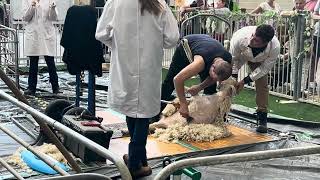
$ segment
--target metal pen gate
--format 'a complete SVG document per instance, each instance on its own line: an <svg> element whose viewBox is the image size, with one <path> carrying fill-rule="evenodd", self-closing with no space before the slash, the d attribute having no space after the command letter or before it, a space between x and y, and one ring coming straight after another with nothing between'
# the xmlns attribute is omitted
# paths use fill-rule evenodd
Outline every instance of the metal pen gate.
<svg viewBox="0 0 320 180"><path fill-rule="evenodd" d="M219 15L212 13L200 13L187 18L181 22L180 29L180 33L181 37L191 34L206 34L217 40L223 44L228 46L228 40L231 39L231 25L227 20L223 18L225 16L221 15L222 16Z"/></svg>
<svg viewBox="0 0 320 180"><path fill-rule="evenodd" d="M19 70L18 63L18 40L16 30L7 27L2 25L0 25L0 67L6 74L14 79L15 79L16 86L19 87L19 75L18 68Z"/></svg>
<svg viewBox="0 0 320 180"><path fill-rule="evenodd" d="M223 44L228 50L229 43L229 39L231 39L231 25L227 20L220 16L212 13L200 13L190 17L184 16L183 17L178 14L177 17L180 28L180 36L182 37L191 34L207 34L209 35ZM163 68L169 68L174 52L175 48L171 48L173 49L165 49L164 52L164 58L162 64ZM212 29L213 25L214 26L218 29ZM204 26L207 24L207 27ZM178 13L180 12L175 12Z"/></svg>

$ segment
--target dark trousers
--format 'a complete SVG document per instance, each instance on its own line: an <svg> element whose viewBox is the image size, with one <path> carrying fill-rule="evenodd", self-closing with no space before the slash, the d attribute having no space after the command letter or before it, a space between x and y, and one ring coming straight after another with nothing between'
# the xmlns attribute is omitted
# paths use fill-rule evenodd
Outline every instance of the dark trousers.
<svg viewBox="0 0 320 180"><path fill-rule="evenodd" d="M129 159L128 165L130 170L135 170L139 169L144 162L147 162L146 148L147 138L149 130L149 118L136 118L128 117L127 115L126 120L130 136L129 151L128 149Z"/></svg>
<svg viewBox="0 0 320 180"><path fill-rule="evenodd" d="M29 56L30 60L29 76L28 81L28 89L30 89L32 91L36 91L37 82L38 66L39 56ZM55 62L54 61L54 57L50 56L44 56L48 68L49 76L49 80L52 85L52 89L55 90L59 88L58 81L58 76L56 70Z"/></svg>
<svg viewBox="0 0 320 180"><path fill-rule="evenodd" d="M179 45L176 50L173 56L167 75L162 84L161 93L161 99L164 100L171 100L170 98L172 93L174 89L174 84L173 80L176 75L183 69L190 64L181 45ZM214 84L204 89L204 94L210 95L216 93L216 84ZM205 80L208 77L201 74L200 75L201 82ZM160 112L164 109L166 105L165 103L161 103L161 107Z"/></svg>

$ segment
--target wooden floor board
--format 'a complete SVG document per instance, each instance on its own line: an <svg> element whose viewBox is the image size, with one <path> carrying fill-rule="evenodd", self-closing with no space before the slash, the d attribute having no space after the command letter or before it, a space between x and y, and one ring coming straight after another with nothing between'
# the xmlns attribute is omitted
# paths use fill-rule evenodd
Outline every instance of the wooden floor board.
<svg viewBox="0 0 320 180"><path fill-rule="evenodd" d="M232 134L231 136L218 140L211 142L185 142L182 144L186 144L201 150L209 150L240 146L243 145L274 141L273 140L273 137L267 134L259 134L255 132L232 125L229 125L228 127ZM146 148L147 150L147 157L150 158L164 157L165 156L183 154L193 152L192 148L189 148L181 144L172 143L168 143L162 142L150 136L149 135ZM128 152L129 137L124 137L122 138L112 139L110 143L109 149L120 156L122 156ZM122 115L120 118L116 113L110 112L97 112L97 115L104 118L103 124L108 124L125 122Z"/></svg>

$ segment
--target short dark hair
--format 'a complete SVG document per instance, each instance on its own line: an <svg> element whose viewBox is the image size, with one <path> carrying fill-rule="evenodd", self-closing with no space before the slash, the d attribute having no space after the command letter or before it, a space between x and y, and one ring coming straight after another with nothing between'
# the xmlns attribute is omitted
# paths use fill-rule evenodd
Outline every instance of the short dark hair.
<svg viewBox="0 0 320 180"><path fill-rule="evenodd" d="M261 24L263 25L259 25L256 30L255 35L259 37L265 42L269 42L273 39L275 32L274 28L270 25L266 24Z"/></svg>
<svg viewBox="0 0 320 180"><path fill-rule="evenodd" d="M231 64L225 61L222 62L222 63L215 67L215 71L220 81L223 81L229 78L232 74L232 68Z"/></svg>

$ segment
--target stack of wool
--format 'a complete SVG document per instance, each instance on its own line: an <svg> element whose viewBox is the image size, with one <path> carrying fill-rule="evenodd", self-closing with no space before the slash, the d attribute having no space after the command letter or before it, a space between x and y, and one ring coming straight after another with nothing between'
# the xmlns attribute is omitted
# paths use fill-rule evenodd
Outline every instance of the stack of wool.
<svg viewBox="0 0 320 180"><path fill-rule="evenodd" d="M224 117L230 111L232 100L232 96L236 95L235 94L235 85L237 81L230 78L222 83L219 92L213 95L205 96L194 96L191 100L188 107L189 111L189 115L194 119L188 123L185 118L181 116L175 107L169 106L165 109L163 113L164 115L160 121L150 125L150 130L156 132L152 135L162 141L166 142L171 141L183 140L187 141L210 142L214 140L223 138L231 135L231 133L226 126L224 121Z"/></svg>
<svg viewBox="0 0 320 180"><path fill-rule="evenodd" d="M35 147L36 150L48 155L54 159L65 164L67 163L67 161L62 154L57 148L55 145L51 144L46 144L45 142L45 144ZM26 149L22 147L20 147L14 154L8 157L7 162L12 165L15 166L16 166L28 172L32 172L32 171L24 162L21 158L21 152Z"/></svg>
<svg viewBox="0 0 320 180"><path fill-rule="evenodd" d="M226 126L227 125L218 126L211 124L192 124L186 125L181 123L180 125L179 123L171 126L166 129L162 129L160 128L156 129L154 134L152 136L157 138L159 140L165 142L175 142L179 140L189 141L204 142L211 142L217 139L219 139L230 136L232 134L231 133Z"/></svg>

